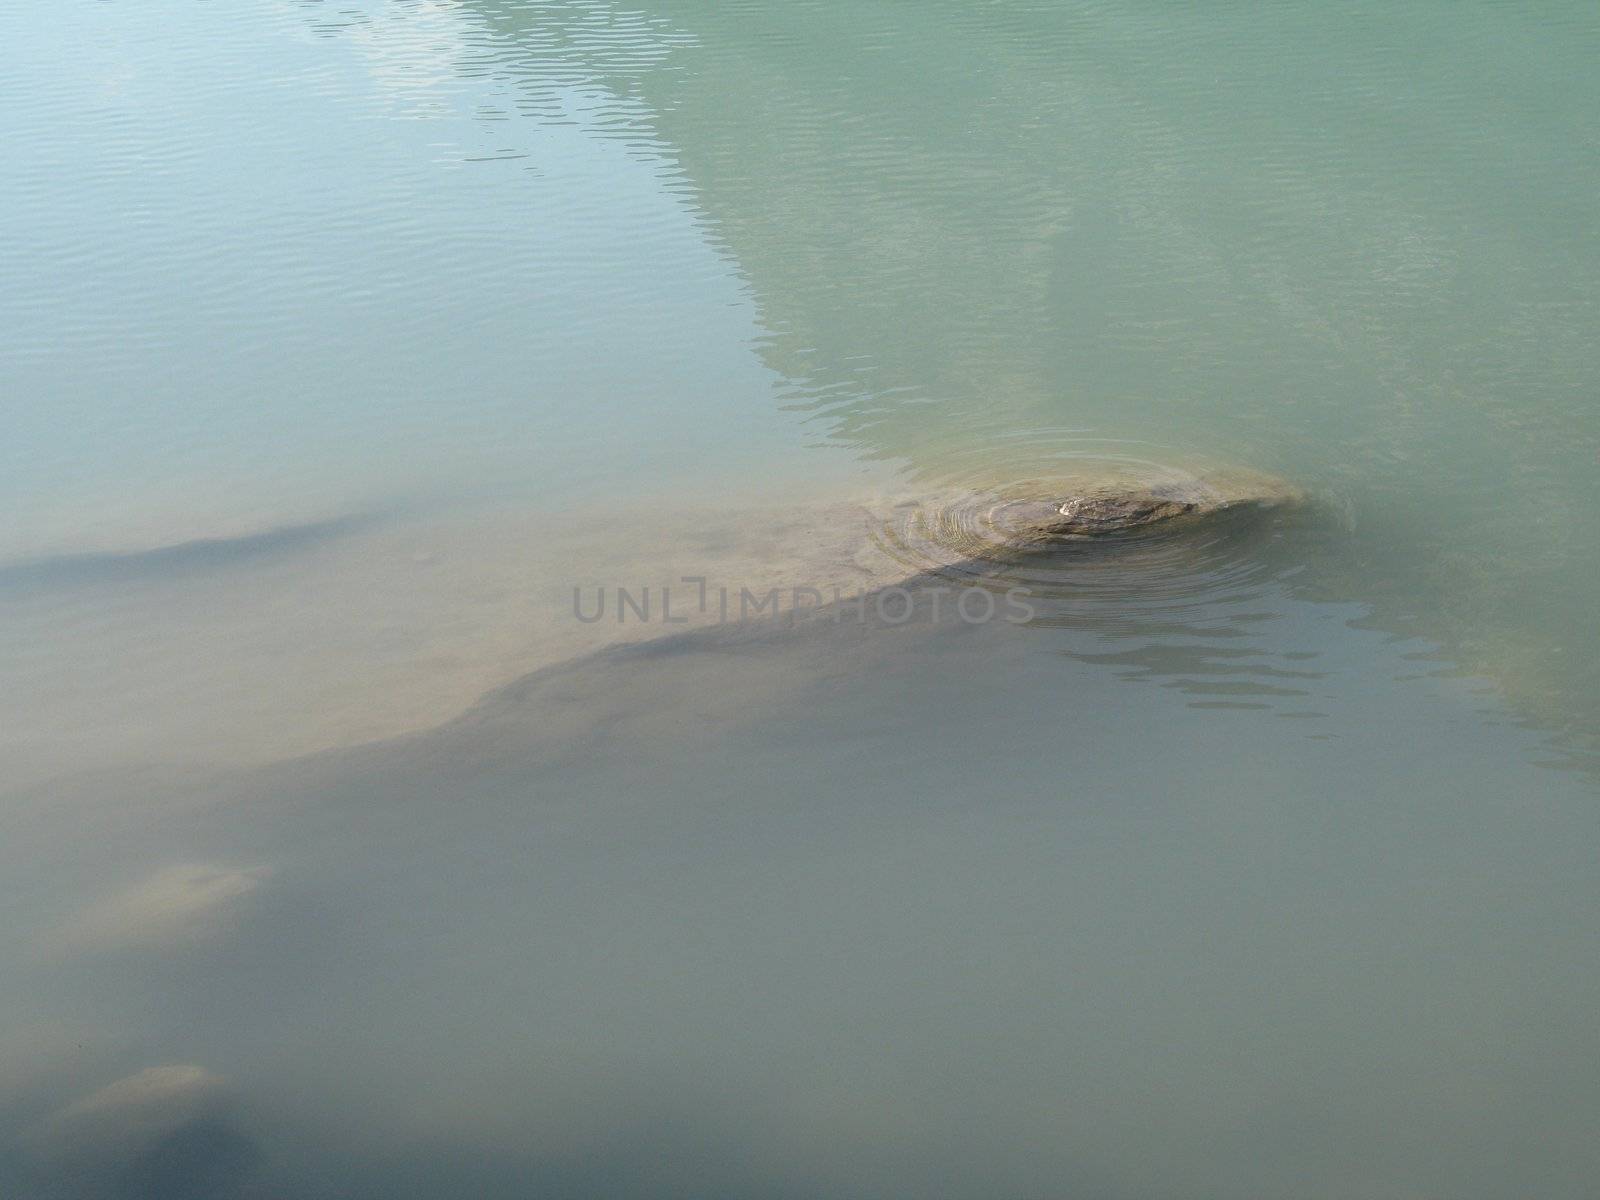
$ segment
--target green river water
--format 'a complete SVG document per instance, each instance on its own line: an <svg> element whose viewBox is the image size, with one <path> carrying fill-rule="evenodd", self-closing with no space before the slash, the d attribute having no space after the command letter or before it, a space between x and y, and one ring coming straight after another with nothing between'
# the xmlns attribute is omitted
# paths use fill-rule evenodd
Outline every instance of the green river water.
<svg viewBox="0 0 1600 1200"><path fill-rule="evenodd" d="M1593 626L1600 567L1600 9L1575 3L1178 4L904 0L506 0L89 4L0 12L0 504L0 964L0 1194L55 1200L480 1197L1060 1197L1075 1200L1580 1200L1600 1177L1600 643ZM1305 501L1262 520L1189 524L1150 542L975 568L903 514L1089 462L1160 474L1237 466L1288 480ZM691 578L718 589L816 588L818 614L667 624ZM931 606L929 583L1028 584L1031 620ZM827 606L834 585L906 587L907 620L874 605ZM617 615L650 587L650 621Z"/></svg>

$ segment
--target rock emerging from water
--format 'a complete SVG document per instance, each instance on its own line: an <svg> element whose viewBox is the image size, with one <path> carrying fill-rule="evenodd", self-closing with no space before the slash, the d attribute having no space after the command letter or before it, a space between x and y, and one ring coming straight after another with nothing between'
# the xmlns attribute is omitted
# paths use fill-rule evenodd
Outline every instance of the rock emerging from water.
<svg viewBox="0 0 1600 1200"><path fill-rule="evenodd" d="M1145 474L1129 469L1110 469L1022 487L997 503L989 518L996 532L1021 548L1063 541L1074 541L1135 532L1152 525L1200 518L1227 511L1264 510L1300 502L1301 491L1277 477L1240 469L1221 470L1195 474L1173 471ZM1026 496L1016 494L1026 490L1036 494Z"/></svg>

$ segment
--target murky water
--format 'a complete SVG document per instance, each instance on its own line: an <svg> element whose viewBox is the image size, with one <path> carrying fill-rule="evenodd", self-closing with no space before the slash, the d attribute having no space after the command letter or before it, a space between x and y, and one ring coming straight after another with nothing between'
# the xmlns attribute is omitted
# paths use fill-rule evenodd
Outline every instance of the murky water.
<svg viewBox="0 0 1600 1200"><path fill-rule="evenodd" d="M1581 4L1246 7L1015 3L178 3L0 12L0 215L0 755L0 962L0 1192L48 1198L566 1196L1588 1197L1600 1167L1600 943L1600 661L1591 600L1600 578L1600 243L1596 237L1600 16ZM1180 489L1224 477L1275 502L1191 515L1124 537L1014 546L1015 531L1092 476Z"/></svg>

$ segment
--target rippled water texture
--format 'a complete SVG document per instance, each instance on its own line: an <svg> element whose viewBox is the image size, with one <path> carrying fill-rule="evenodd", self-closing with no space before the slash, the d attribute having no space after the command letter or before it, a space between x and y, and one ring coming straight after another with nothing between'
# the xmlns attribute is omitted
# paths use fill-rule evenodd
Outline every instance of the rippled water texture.
<svg viewBox="0 0 1600 1200"><path fill-rule="evenodd" d="M1600 275L1600 14L1590 5L677 0L68 3L0 12L0 871L0 1194L55 1200L518 1197L1588 1198L1600 1173L1597 901ZM1146 497L1152 521L1103 530L1081 515L1106 498Z"/></svg>

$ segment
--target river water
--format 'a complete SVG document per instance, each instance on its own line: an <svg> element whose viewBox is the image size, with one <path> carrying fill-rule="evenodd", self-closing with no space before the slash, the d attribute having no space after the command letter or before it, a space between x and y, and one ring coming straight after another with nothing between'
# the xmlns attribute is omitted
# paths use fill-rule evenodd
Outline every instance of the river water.
<svg viewBox="0 0 1600 1200"><path fill-rule="evenodd" d="M89 4L0 12L0 464L0 962L0 1192L53 1198L1049 1196L1363 1200L1590 1196L1600 1167L1600 656L1592 600L1600 577L1599 11L1580 4L1233 4L507 0ZM1288 481L1298 503L1107 546L972 562L971 497L1110 465L1148 478L1242 469Z"/></svg>

